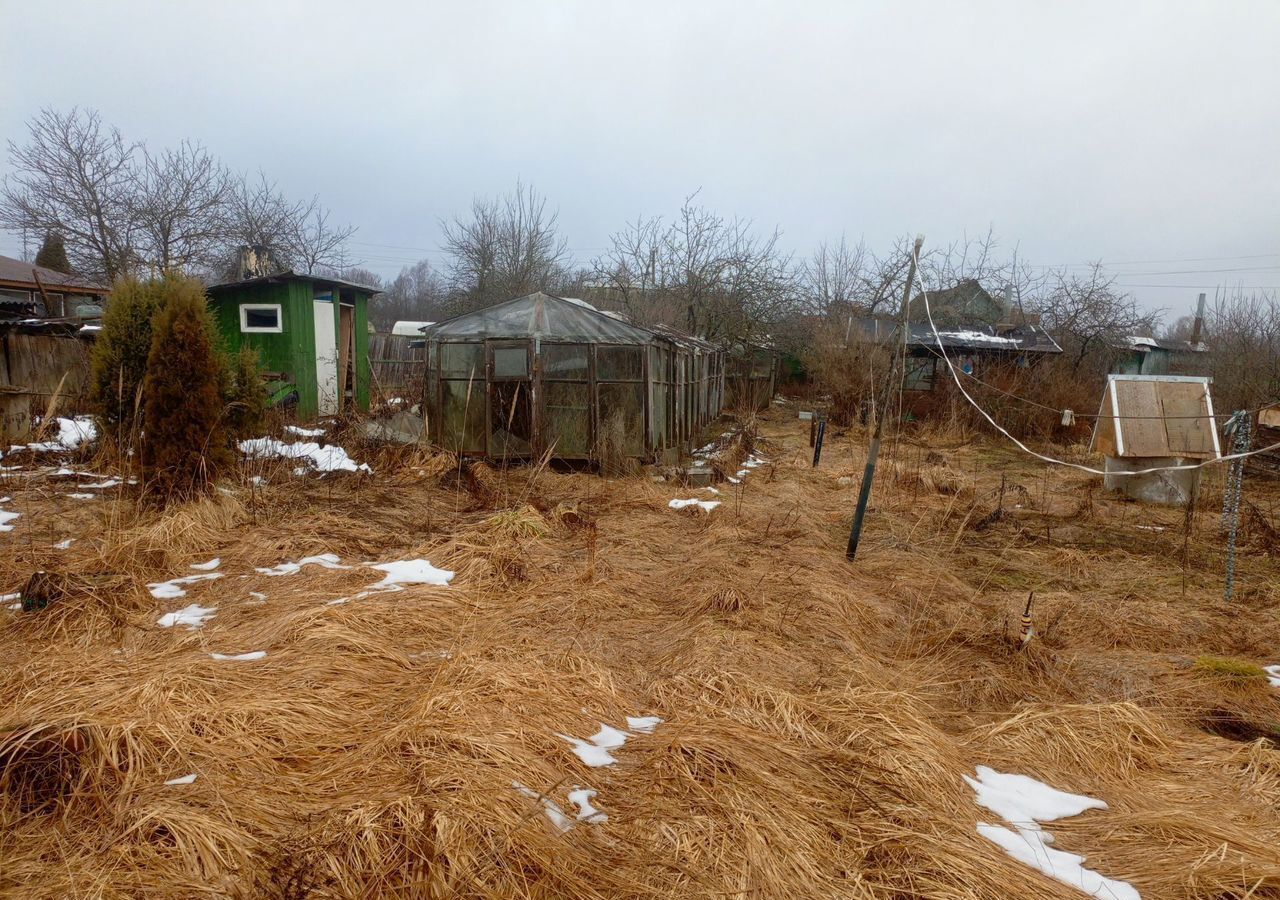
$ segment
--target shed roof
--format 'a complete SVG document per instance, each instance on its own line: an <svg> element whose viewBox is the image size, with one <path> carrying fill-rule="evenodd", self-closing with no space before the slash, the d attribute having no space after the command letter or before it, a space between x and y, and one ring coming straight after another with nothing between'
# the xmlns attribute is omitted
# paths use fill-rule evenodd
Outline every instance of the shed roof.
<svg viewBox="0 0 1280 900"><path fill-rule="evenodd" d="M437 340L465 340L537 338L541 340L598 343L647 344L656 339L653 332L611 317L580 301L569 300L541 292L531 294L437 323L426 331L427 338Z"/></svg>
<svg viewBox="0 0 1280 900"><path fill-rule="evenodd" d="M936 348L940 339L943 349L966 351L985 350L1014 352L1061 353L1061 347L1040 326L1027 324L1004 328L983 324L959 326L939 326L936 338L928 322L908 322L907 346L913 348ZM856 324L866 338L878 343L887 342L896 332L897 324L894 320L868 317L856 320Z"/></svg>
<svg viewBox="0 0 1280 900"><path fill-rule="evenodd" d="M1204 377L1153 375L1113 375L1108 376L1091 445L1097 451L1114 458L1140 458L1179 457L1194 459L1216 459L1221 455L1210 391L1210 378Z"/></svg>
<svg viewBox="0 0 1280 900"><path fill-rule="evenodd" d="M0 287L15 287L28 290L38 290L33 271L38 271L41 282L46 289L60 293L107 294L111 290L108 286L74 275L70 275L7 256L0 256Z"/></svg>
<svg viewBox="0 0 1280 900"><path fill-rule="evenodd" d="M1132 350L1141 353L1147 353L1155 349L1171 352L1186 353L1198 353L1207 352L1208 348L1203 342L1194 342L1182 340L1161 339L1138 335L1140 336L1130 336L1112 346L1118 349Z"/></svg>
<svg viewBox="0 0 1280 900"><path fill-rule="evenodd" d="M382 292L377 288L332 276L297 273L290 270L246 279L221 282L210 285L208 289L212 294L239 287L261 284L282 283L290 281L304 281L325 286L332 286L352 288L372 295Z"/></svg>

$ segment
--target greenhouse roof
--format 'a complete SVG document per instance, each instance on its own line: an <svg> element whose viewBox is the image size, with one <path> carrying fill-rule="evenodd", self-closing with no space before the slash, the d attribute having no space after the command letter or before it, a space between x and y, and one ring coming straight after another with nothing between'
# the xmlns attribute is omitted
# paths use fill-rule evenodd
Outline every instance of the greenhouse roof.
<svg viewBox="0 0 1280 900"><path fill-rule="evenodd" d="M541 340L592 343L649 344L657 338L653 332L611 317L580 301L572 301L538 292L440 322L426 330L428 340L459 341L493 339L521 339L536 338Z"/></svg>

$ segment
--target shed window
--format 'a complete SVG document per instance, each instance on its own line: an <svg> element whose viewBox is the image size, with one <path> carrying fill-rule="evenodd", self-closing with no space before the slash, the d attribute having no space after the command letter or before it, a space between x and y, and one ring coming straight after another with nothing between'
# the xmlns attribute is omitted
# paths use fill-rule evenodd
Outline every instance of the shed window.
<svg viewBox="0 0 1280 900"><path fill-rule="evenodd" d="M247 333L282 333L282 309L280 304L243 304L239 306L240 316L240 331Z"/></svg>
<svg viewBox="0 0 1280 900"><path fill-rule="evenodd" d="M475 377L484 380L483 343L446 343L441 345L441 373L443 378L468 378Z"/></svg>
<svg viewBox="0 0 1280 900"><path fill-rule="evenodd" d="M929 391L933 389L937 357L910 357L906 360L904 386L905 390L924 391Z"/></svg>

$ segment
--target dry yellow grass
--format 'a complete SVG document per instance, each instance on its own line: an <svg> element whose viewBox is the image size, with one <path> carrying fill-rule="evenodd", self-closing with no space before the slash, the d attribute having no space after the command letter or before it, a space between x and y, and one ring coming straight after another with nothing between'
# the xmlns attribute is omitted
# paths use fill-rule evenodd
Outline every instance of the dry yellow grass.
<svg viewBox="0 0 1280 900"><path fill-rule="evenodd" d="M1200 522L1183 560L1181 516L1094 497L1088 522L1079 520L1083 479L1029 467L983 443L948 450L942 464L905 442L890 451L858 563L844 561L844 538L856 488L832 476L861 469L862 435L829 436L823 469L811 470L804 426L776 411L763 418L753 450L769 458L711 514L681 515L665 504L690 490L637 477L611 480L532 467L502 471L416 452L374 461L374 477L292 478L277 469L266 486L228 485L233 494L160 513L135 513L124 499L71 507L77 542L60 552L23 530L61 501L41 477L5 486L28 520L0 539L0 589L16 590L35 567L89 579L40 613L0 612L0 894L17 897L524 897L1071 898L1081 894L1008 858L974 829L989 818L960 777L982 763L1105 799L1110 807L1053 824L1058 846L1152 897L1280 897L1280 762L1267 736L1280 708L1265 679L1224 679L1193 665L1203 655L1271 664L1280 647L1271 557L1250 553L1241 560L1242 601L1223 605L1213 523ZM421 557L458 573L452 584L351 598L381 576L361 563ZM652 734L633 734L610 767L586 768L558 733L582 737L642 714L664 719ZM515 781L572 813L569 790L589 787L609 821L558 831ZM224 578L189 585L187 597L156 601L144 588L217 555ZM255 569L327 551L353 567L271 577ZM200 630L157 628L159 614L194 602L218 611ZM1036 591L1036 639L1019 651L1017 620L1028 591ZM1006 473L1006 516L994 518L1001 470ZM260 650L266 658L238 663L210 657Z"/></svg>

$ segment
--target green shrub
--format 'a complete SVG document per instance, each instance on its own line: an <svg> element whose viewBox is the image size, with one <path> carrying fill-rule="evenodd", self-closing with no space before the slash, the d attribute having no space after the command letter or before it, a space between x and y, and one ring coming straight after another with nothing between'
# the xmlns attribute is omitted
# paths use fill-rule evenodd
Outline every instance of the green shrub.
<svg viewBox="0 0 1280 900"><path fill-rule="evenodd" d="M46 234L34 261L36 266L71 275L72 269L66 252L64 239L60 232L53 231Z"/></svg>
<svg viewBox="0 0 1280 900"><path fill-rule="evenodd" d="M222 392L226 408L224 420L226 431L234 441L254 436L262 431L269 403L269 398L256 349L245 346L236 354L228 358L226 383Z"/></svg>
<svg viewBox="0 0 1280 900"><path fill-rule="evenodd" d="M152 343L152 320L164 301L163 282L122 279L116 283L104 313L101 329L94 344L90 364L90 394L109 434L118 437L122 425L126 432L136 413L141 411L139 391L143 384Z"/></svg>
<svg viewBox="0 0 1280 900"><path fill-rule="evenodd" d="M152 340L143 388L144 403L142 459L147 495L160 502L187 499L209 490L219 472L232 463L224 426L222 389L226 381L225 360L201 282L194 279L168 278L159 283L163 303L153 322Z"/></svg>

